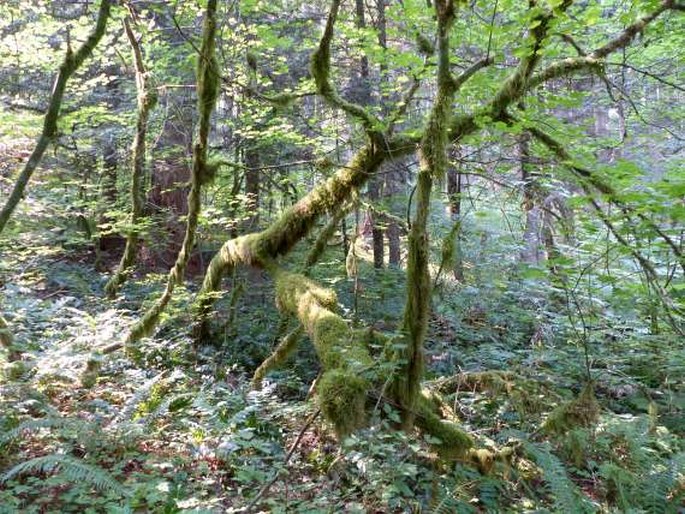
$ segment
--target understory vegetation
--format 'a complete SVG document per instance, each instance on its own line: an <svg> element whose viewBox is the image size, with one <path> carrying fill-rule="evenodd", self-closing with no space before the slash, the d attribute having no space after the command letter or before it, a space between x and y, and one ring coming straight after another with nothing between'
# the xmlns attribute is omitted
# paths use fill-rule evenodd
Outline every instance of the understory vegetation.
<svg viewBox="0 0 685 514"><path fill-rule="evenodd" d="M672 1L510 1L298 2L100 2L80 4L9 1L0 18L0 428L0 514L56 512L523 513L680 513L685 509L685 177L683 170L685 5Z"/></svg>

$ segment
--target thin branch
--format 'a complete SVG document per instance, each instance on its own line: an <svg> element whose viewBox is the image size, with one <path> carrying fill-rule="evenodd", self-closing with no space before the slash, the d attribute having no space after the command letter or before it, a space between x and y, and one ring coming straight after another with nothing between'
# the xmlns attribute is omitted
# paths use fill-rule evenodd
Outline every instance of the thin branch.
<svg viewBox="0 0 685 514"><path fill-rule="evenodd" d="M321 414L321 409L317 409L317 411L309 417L305 424L300 431L295 441L291 446L287 455L284 461L284 465L288 464L295 451L301 442L306 432L314 421ZM278 480L281 475L281 471L276 471L272 479L264 485L252 500L246 509L247 513L251 512L261 499Z"/></svg>

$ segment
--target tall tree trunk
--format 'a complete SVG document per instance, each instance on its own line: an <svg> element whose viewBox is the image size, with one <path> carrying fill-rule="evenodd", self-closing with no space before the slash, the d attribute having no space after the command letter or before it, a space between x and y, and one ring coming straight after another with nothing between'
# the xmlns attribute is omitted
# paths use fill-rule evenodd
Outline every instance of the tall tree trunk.
<svg viewBox="0 0 685 514"><path fill-rule="evenodd" d="M379 269L383 268L384 264L384 240L381 216L376 212L369 211L367 213L371 225L373 260L374 268ZM355 88L355 95L359 104L363 106L371 105L372 101L369 67L368 58L363 54L360 60L359 80ZM372 204L376 204L381 200L382 181L382 177L375 175L369 179L367 194ZM365 9L364 0L355 0L356 26L361 29L366 28Z"/></svg>
<svg viewBox="0 0 685 514"><path fill-rule="evenodd" d="M33 173L39 164L45 151L55 135L57 128L57 123L64 93L69 79L91 54L105 33L107 22L110 14L111 0L102 0L98 14L95 28L90 34L87 39L75 53L68 47L66 55L60 67L59 72L54 84L47 112L45 116L42 132L30 157L16 181L11 194L0 213L0 233L1 235L8 221L19 202L23 198L24 192Z"/></svg>
<svg viewBox="0 0 685 514"><path fill-rule="evenodd" d="M128 273L135 261L138 245L138 230L136 226L143 214L144 202L143 183L145 175L146 157L146 140L149 115L157 100L156 90L150 86L143 59L142 51L131 26L131 18L126 17L124 21L124 28L132 50L136 72L137 102L137 115L136 132L133 144L132 169L130 189L131 204L130 225L129 232L127 236L125 249L117 269L106 285L105 290L110 297L115 297L120 286L125 282Z"/></svg>
<svg viewBox="0 0 685 514"><path fill-rule="evenodd" d="M259 219L261 179L261 166L260 149L258 145L258 138L249 137L243 140L243 146L242 150L243 158L243 163L245 167L245 179L244 188L247 201L245 207L247 214L246 221L244 225L244 232L249 232L257 227ZM248 101L255 96L255 92L258 86L256 56L248 52L247 60L249 83L245 96Z"/></svg>

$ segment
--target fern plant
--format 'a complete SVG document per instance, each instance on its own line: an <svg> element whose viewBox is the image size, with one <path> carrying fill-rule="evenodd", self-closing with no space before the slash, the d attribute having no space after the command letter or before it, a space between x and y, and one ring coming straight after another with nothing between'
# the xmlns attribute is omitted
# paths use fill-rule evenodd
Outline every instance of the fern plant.
<svg viewBox="0 0 685 514"><path fill-rule="evenodd" d="M523 446L526 452L535 462L542 472L542 477L546 485L545 489L553 503L553 512L571 512L578 513L591 512L595 510L587 499L583 497L577 487L568 476L563 462L552 452L549 443L538 444L529 442L523 442Z"/></svg>
<svg viewBox="0 0 685 514"><path fill-rule="evenodd" d="M16 465L0 477L0 483L5 483L20 475L30 473L59 473L75 484L84 482L101 491L107 490L123 496L127 495L125 488L103 468L87 463L73 457L63 454L51 454L22 462Z"/></svg>

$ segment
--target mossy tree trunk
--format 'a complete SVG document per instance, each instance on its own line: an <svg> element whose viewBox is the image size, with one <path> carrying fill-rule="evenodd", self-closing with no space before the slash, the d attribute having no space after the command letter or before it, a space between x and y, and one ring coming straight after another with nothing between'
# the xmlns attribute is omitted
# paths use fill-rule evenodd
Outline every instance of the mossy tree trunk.
<svg viewBox="0 0 685 514"><path fill-rule="evenodd" d="M57 124L64 94L68 82L71 77L91 54L105 33L111 7L111 0L102 0L100 6L95 27L86 40L74 53L69 43L66 55L61 65L53 87L47 112L44 119L42 132L32 153L16 181L13 189L0 214L0 235L2 233L16 207L24 195L25 190L32 175L40 163L44 153L57 132Z"/></svg>
<svg viewBox="0 0 685 514"><path fill-rule="evenodd" d="M208 163L208 140L211 116L214 109L219 90L219 71L215 51L216 21L216 0L208 0L203 24L202 41L197 67L197 88L199 119L199 125L197 137L193 150L193 166L191 174L191 188L187 198L188 210L184 240L174 265L169 273L165 290L158 300L132 328L126 339L126 347L135 355L135 343L153 330L172 296L176 285L183 280L185 269L194 245L197 225L201 207L200 196L203 183L214 174L217 165Z"/></svg>
<svg viewBox="0 0 685 514"><path fill-rule="evenodd" d="M403 328L406 338L406 348L399 354L400 366L393 388L397 403L401 409L402 423L405 429L413 427L418 405L419 395L424 366L424 343L428 322L431 288L429 272L429 245L427 228L433 179L443 177L447 169L447 152L449 120L456 88L450 69L450 31L455 15L455 2L451 0L437 0L435 4L438 28L438 84L437 93L419 149L420 163L415 196L416 208L408 239L407 296L403 322Z"/></svg>
<svg viewBox="0 0 685 514"><path fill-rule="evenodd" d="M146 157L146 139L149 116L157 101L157 92L150 84L149 77L146 71L141 48L131 26L131 19L127 17L124 21L124 28L132 50L136 74L137 102L137 113L136 132L132 149L132 158L133 162L130 189L131 205L130 226L123 255L117 269L106 285L105 290L110 297L116 296L119 288L124 283L131 268L134 264L137 252L139 235L136 225L143 215L144 205L143 183L145 175Z"/></svg>

